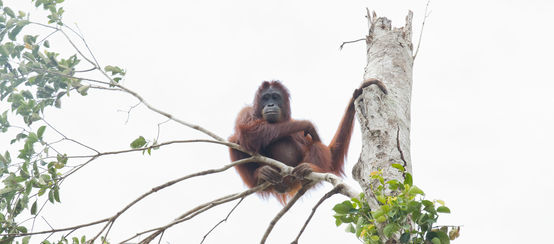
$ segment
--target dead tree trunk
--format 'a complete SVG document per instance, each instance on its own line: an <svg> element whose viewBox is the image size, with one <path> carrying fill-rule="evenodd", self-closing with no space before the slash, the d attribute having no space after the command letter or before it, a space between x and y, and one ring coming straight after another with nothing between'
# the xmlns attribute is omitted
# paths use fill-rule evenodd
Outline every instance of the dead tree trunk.
<svg viewBox="0 0 554 244"><path fill-rule="evenodd" d="M369 21L371 26L367 38L367 57L368 61L365 70L364 78L377 78L384 83L388 91L388 95L382 94L376 86L368 87L356 102L356 110L361 127L363 142L360 158L353 169L353 177L360 183L372 209L378 209L378 203L371 191L370 173L382 169L385 180L396 179L403 183L404 175L390 165L395 164L401 164L410 174L412 169L410 157L410 107L412 80L413 48L411 41L412 12L408 12L405 27L392 28L390 20L384 17L368 16Z"/></svg>

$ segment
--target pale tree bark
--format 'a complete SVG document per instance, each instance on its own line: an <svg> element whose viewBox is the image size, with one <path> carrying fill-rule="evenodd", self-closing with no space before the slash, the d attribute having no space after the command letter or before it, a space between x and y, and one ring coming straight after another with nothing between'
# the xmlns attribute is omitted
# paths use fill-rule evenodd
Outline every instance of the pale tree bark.
<svg viewBox="0 0 554 244"><path fill-rule="evenodd" d="M411 42L412 11L408 13L405 26L398 28L392 28L390 20L384 17L377 18L374 12L372 18L368 11L368 17L370 24L370 30L367 39L367 57L368 61L364 75L364 79L375 78L381 80L388 90L388 94L384 94L375 86L368 87L356 102L356 110L361 127L363 142L361 154L357 163L353 169L353 176L360 184L372 209L377 209L379 205L371 191L371 183L370 172L382 170L385 180L395 179L403 182L404 176L401 172L390 165L395 164L402 164L410 174L412 170L410 155L410 105L412 81L413 51L413 46Z"/></svg>

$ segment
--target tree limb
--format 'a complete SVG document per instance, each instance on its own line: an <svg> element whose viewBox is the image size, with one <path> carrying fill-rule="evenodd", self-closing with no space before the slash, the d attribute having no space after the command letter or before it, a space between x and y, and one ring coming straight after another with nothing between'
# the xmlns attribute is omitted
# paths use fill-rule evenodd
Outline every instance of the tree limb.
<svg viewBox="0 0 554 244"><path fill-rule="evenodd" d="M264 244L275 225L280 219L296 202L308 189L312 187L315 183L311 182L308 183L303 185L302 187L295 195L287 204L272 220L267 228L265 233L260 242L262 244Z"/></svg>
<svg viewBox="0 0 554 244"><path fill-rule="evenodd" d="M312 209L311 213L298 234L294 241L291 242L291 244L298 244L298 241L300 237L310 221L318 207L326 200L332 196L340 192L343 185L337 185L330 191L323 196L316 204Z"/></svg>

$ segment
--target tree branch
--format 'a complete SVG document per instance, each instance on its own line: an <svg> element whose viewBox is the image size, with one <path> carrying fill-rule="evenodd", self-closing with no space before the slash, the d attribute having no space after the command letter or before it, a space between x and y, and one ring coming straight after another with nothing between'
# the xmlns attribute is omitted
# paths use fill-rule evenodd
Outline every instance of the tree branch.
<svg viewBox="0 0 554 244"><path fill-rule="evenodd" d="M424 18L423 20L421 29L418 41L418 44L414 56L413 54L413 59L414 61L418 53L422 38L424 28L426 20L430 14L430 12L428 12L428 8L430 3L430 0L428 0L426 5Z"/></svg>
<svg viewBox="0 0 554 244"><path fill-rule="evenodd" d="M295 195L287 204L272 220L267 228L261 241L259 243L264 244L275 225L280 219L296 202L302 195L304 195L307 190L312 187L315 183L311 182L307 182L309 183L303 185L302 187Z"/></svg>
<svg viewBox="0 0 554 244"><path fill-rule="evenodd" d="M125 240L120 243L124 243L146 233L155 232L138 243L148 243L154 239L159 235L169 228L175 225L191 219L197 215L210 209L216 206L236 199L245 197L255 192L261 191L272 185L267 182L242 192L229 195L206 203L200 205L188 211L177 218L173 221L166 225L148 230L138 233L134 236Z"/></svg>
<svg viewBox="0 0 554 244"><path fill-rule="evenodd" d="M232 212L237 208L244 199L244 197L237 202L237 203L229 212L225 218L220 221L211 229L205 234L200 244L202 244L208 235L218 226L222 223L227 221Z"/></svg>
<svg viewBox="0 0 554 244"><path fill-rule="evenodd" d="M330 191L323 196L316 204L312 209L311 213L308 218L305 222L303 226L295 239L291 244L298 244L298 241L300 237L310 221L318 207L327 199L336 194L340 192L343 185L337 185Z"/></svg>

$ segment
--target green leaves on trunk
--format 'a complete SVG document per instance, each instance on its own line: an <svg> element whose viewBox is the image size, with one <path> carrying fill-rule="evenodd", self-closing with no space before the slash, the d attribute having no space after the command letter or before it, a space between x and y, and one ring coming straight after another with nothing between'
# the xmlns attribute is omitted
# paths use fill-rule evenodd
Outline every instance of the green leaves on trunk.
<svg viewBox="0 0 554 244"><path fill-rule="evenodd" d="M335 215L334 216L336 225L347 224L347 232L354 233L363 243L381 244L390 239L395 239L400 243L423 244L431 243L436 244L447 244L459 236L459 227L434 226L438 219L440 213L450 213L450 209L444 205L442 200L429 201L424 199L424 193L421 189L414 185L411 174L407 172L401 164L392 164L392 167L402 172L405 178L402 184L397 180L384 180L382 170L371 173L372 193L379 204L379 208L371 210L363 193L357 198L345 201L334 206Z"/></svg>

